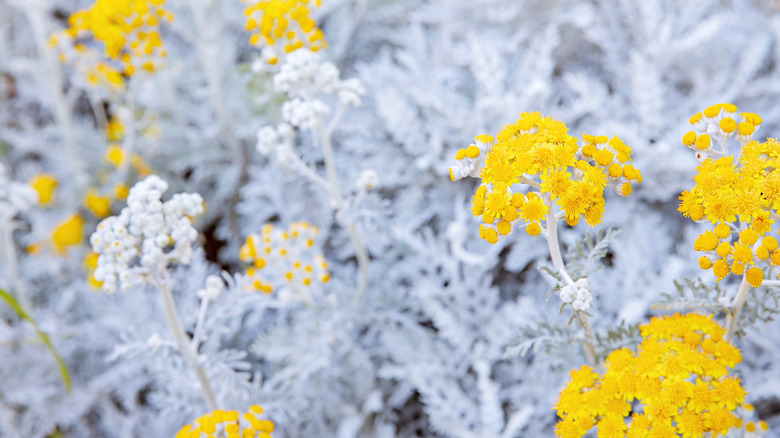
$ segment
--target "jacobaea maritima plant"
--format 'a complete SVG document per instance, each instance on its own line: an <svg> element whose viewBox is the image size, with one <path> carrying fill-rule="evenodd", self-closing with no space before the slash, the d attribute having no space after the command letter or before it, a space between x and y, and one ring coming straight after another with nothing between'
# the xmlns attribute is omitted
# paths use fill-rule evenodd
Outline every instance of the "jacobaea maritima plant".
<svg viewBox="0 0 780 438"><path fill-rule="evenodd" d="M475 137L476 143L458 151L456 157L458 164L449 169L451 179L456 180L469 176L482 178L473 199L472 213L483 221L479 229L480 237L493 244L511 232L518 223L525 224L525 231L532 236L542 235L547 242L554 269L548 272L557 280L556 289L565 305L571 305L574 317L585 333L584 349L590 363L597 365L595 340L587 312L591 307L593 298L584 272L575 279L564 263L558 238L557 223L564 218L570 226L576 226L582 216L591 227L601 223L605 209L604 191L608 186L624 197L633 191L631 182L642 182L641 172L630 164L632 149L618 137L583 135L582 141L570 135L564 123L536 112L525 112L514 122L503 127L496 136L482 135Z"/></svg>

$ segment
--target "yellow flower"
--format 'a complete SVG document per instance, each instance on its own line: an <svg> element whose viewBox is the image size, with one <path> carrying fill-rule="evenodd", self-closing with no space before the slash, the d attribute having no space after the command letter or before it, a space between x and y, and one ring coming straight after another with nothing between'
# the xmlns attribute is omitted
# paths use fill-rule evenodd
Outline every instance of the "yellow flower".
<svg viewBox="0 0 780 438"><path fill-rule="evenodd" d="M537 223L544 219L549 209L542 198L541 198L535 193L532 192L528 194L526 202L521 207L519 216L529 222L535 222Z"/></svg>
<svg viewBox="0 0 780 438"><path fill-rule="evenodd" d="M54 191L58 184L58 180L52 174L37 174L29 184L37 191L39 197L39 201L43 206L50 204L52 201Z"/></svg>
<svg viewBox="0 0 780 438"><path fill-rule="evenodd" d="M110 216L110 199L105 196L100 196L96 189L92 188L88 193L85 199L85 205L93 214L99 218L104 218Z"/></svg>
<svg viewBox="0 0 780 438"><path fill-rule="evenodd" d="M563 171L565 170L553 170L541 176L541 193L545 193L549 192L554 200L555 199L564 194L568 190L572 183L570 179L573 174Z"/></svg>
<svg viewBox="0 0 780 438"><path fill-rule="evenodd" d="M484 222L487 223L491 223L496 219L500 219L504 214L505 209L510 206L511 196L507 191L506 186L497 185L493 190L494 191L488 193L485 203L485 209L483 214Z"/></svg>
<svg viewBox="0 0 780 438"><path fill-rule="evenodd" d="M116 198L121 200L125 200L129 194L129 189L127 185L123 183L119 183L115 185L114 190L114 194Z"/></svg>
<svg viewBox="0 0 780 438"><path fill-rule="evenodd" d="M114 119L109 121L106 127L106 134L110 142L111 141L120 141L124 137L125 133L125 128L123 124L118 120ZM118 162L121 162L121 151L120 153ZM109 153L112 153L111 149L109 147ZM109 158L112 162L111 158Z"/></svg>
<svg viewBox="0 0 780 438"><path fill-rule="evenodd" d="M117 144L113 144L108 147L106 152L105 159L109 162L116 167L119 167L122 163L124 159L124 152L121 146Z"/></svg>
<svg viewBox="0 0 780 438"><path fill-rule="evenodd" d="M74 214L64 221L58 224L53 233L52 239L57 249L64 252L68 247L80 244L83 238L83 226L85 222L83 218L78 214Z"/></svg>

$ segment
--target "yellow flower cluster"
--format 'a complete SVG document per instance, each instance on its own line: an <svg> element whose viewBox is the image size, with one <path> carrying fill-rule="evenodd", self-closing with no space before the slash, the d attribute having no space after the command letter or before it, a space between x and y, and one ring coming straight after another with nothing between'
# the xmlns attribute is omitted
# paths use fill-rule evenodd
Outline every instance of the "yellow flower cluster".
<svg viewBox="0 0 780 438"><path fill-rule="evenodd" d="M583 216L591 227L601 222L604 212L604 190L608 185L625 197L632 192L631 182L642 182L641 172L631 164L631 148L618 137L583 135L583 142L570 135L564 123L536 112L527 112L514 122L503 127L496 137L481 135L475 138L475 143L457 153L458 166L450 168L450 178L455 180L468 176L478 176L483 180L473 199L472 213L484 221L480 226L480 237L495 244L501 236L509 234L515 224L522 221L528 234L534 236L541 234L543 224L555 201L565 216L566 222L574 227ZM514 189L515 184L525 184L534 188L527 194Z"/></svg>
<svg viewBox="0 0 780 438"><path fill-rule="evenodd" d="M212 437L241 438L271 438L271 434L275 428L274 423L270 420L259 419L257 416L263 413L263 408L254 404L242 417L238 411L216 410L202 416L189 425L184 426L177 434L175 438L201 438Z"/></svg>
<svg viewBox="0 0 780 438"><path fill-rule="evenodd" d="M284 50L287 54L304 46L315 52L327 46L322 30L318 28L315 20L310 17L309 0L262 0L260 1L251 1L244 12L247 19L245 29L251 33L250 42L253 46L263 42L269 46L273 46L278 42L284 42ZM277 58L273 57L268 61L272 64L277 63ZM314 1L316 7L321 7L321 0Z"/></svg>
<svg viewBox="0 0 780 438"><path fill-rule="evenodd" d="M104 0L97 0L89 9L78 11L69 17L69 28L59 34L53 36L50 42L53 46L60 44L63 40L74 41L85 36L90 35L105 45L104 56L110 60L120 62L122 73L110 63L100 61L88 74L89 82L96 85L104 80L115 86L121 86L123 81L122 75L131 76L140 68L150 72L155 71L161 60L166 54L159 32L160 20L172 21L173 14L164 8L164 0L128 0L124 1ZM88 48L79 42L75 47L77 53L88 53Z"/></svg>
<svg viewBox="0 0 780 438"><path fill-rule="evenodd" d="M762 118L755 113L741 113L738 118L737 114L738 109L735 105L728 103L713 105L691 117L689 121L694 128L683 136L683 144L696 152L699 158L712 155L721 156L727 154L727 143L730 138L735 138L743 145L749 142L762 122ZM719 145L719 150L714 148Z"/></svg>
<svg viewBox="0 0 780 438"><path fill-rule="evenodd" d="M736 107L729 104L719 104L711 107L692 118L692 123L699 128L709 132L722 146L722 154L727 151L726 140L735 134L742 144L740 156L736 161L732 155L705 159L697 168L698 174L694 177L695 187L682 193L680 197L679 212L695 221L706 219L714 225L712 229L701 234L695 244L695 249L705 253L698 262L701 268L707 270L711 268L719 280L731 274L739 275L746 274L746 278L753 287L761 286L764 278L764 271L761 266L768 268L780 264L780 253L775 254L777 247L777 239L769 235L780 205L780 141L769 139L761 143L750 138L762 119L753 113L743 113L738 124L735 119ZM682 141L689 146L701 143L706 134L698 135L691 130ZM716 156L721 153L708 148L702 150ZM739 238L732 241L732 234L737 234Z"/></svg>
<svg viewBox="0 0 780 438"><path fill-rule="evenodd" d="M250 234L240 250L240 259L251 264L246 273L252 282L253 287L266 293L271 293L278 284L285 284L295 287L310 287L313 282L326 283L330 280L327 263L323 255L312 252L319 229L305 222L291 223L287 230L279 229L269 224L264 225L260 234Z"/></svg>
<svg viewBox="0 0 780 438"><path fill-rule="evenodd" d="M725 435L729 429L742 424L733 412L744 403L745 393L738 377L729 377L727 369L741 362L740 351L722 338L725 331L708 316L698 314L676 315L656 318L641 328L643 339L636 354L624 348L613 352L607 357L605 374L599 375L587 366L571 372L571 381L561 392L555 409L561 418L556 427L556 436L567 438L581 437L596 425L599 437L674 437L695 438Z"/></svg>

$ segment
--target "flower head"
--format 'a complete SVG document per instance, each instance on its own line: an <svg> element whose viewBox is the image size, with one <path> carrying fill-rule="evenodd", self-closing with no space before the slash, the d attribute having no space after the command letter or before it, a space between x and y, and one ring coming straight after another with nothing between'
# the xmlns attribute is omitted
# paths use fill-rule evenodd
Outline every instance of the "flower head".
<svg viewBox="0 0 780 438"><path fill-rule="evenodd" d="M87 79L91 85L106 84L114 88L123 88L123 75L130 76L142 69L153 73L158 67L166 53L159 31L159 25L162 20L171 21L174 15L164 8L164 0L136 0L128 1L96 0L90 8L76 12L69 17L69 28L51 37L50 44L59 46L63 50L61 59L76 58L82 61L89 60ZM98 56L83 43L74 43L86 36L90 36L104 47L102 56Z"/></svg>
<svg viewBox="0 0 780 438"><path fill-rule="evenodd" d="M631 165L631 148L617 137L583 135L582 141L570 135L563 122L534 113L522 113L520 118L502 128L495 136L479 135L473 144L456 152L457 165L450 168L450 179L457 180L468 176L481 178L482 182L473 200L472 212L483 219L480 235L491 243L497 242L500 236L508 234L517 221L524 220L529 235L541 234L542 224L550 213L565 216L568 223L574 226L582 216L592 227L602 221L605 203L603 192L607 186L624 196L628 196L632 190L631 182L642 182L641 172ZM532 186L526 194L521 185ZM507 205L507 195L512 202ZM558 206L556 213L554 204Z"/></svg>
<svg viewBox="0 0 780 438"><path fill-rule="evenodd" d="M695 249L704 253L699 263L703 270L714 268L718 280L725 278L730 272L739 275L745 274L751 285L757 287L763 283L764 270L769 271L774 264L771 255L775 249L770 239L768 247L757 241L771 231L775 216L780 208L780 142L771 138L762 143L752 139L756 127L761 124L761 117L751 113L744 113L738 117L735 106L728 104L718 104L693 117L691 121L697 132L709 132L703 135L712 136L721 147L717 150L710 146L703 148L691 144L696 133L692 131L683 138L683 143L690 147L707 152L694 177L695 187L681 193L679 211L696 221L706 219L713 225L714 234L702 234L695 245ZM734 136L741 145L741 155L737 158L728 154L727 142ZM747 128L739 129L743 122L754 126L748 135ZM738 125L736 120L743 120Z"/></svg>
<svg viewBox="0 0 780 438"><path fill-rule="evenodd" d="M305 222L291 223L288 229L284 230L269 224L263 226L260 234L250 234L240 250L240 259L251 264L247 269L246 273L254 289L268 293L280 286L286 286L294 288L308 288L314 284L321 283L327 283L330 279L327 262L321 254L315 253L316 238L320 229Z"/></svg>
<svg viewBox="0 0 780 438"><path fill-rule="evenodd" d="M640 437L663 436L700 437L711 431L713 436L724 435L739 423L734 411L744 403L746 393L737 377L729 377L726 368L735 366L741 359L739 351L723 339L723 329L708 316L696 314L676 315L656 318L641 328L643 339L636 354L624 348L613 352L606 358L606 372L600 376L587 367L571 372L572 379L561 392L556 408L561 419L555 433L560 437L582 437L594 424L598 429L599 436ZM581 422L588 427L574 427L573 422ZM632 413L631 403L636 400Z"/></svg>
<svg viewBox="0 0 780 438"><path fill-rule="evenodd" d="M168 184L159 177L153 175L136 184L130 191L127 200L127 207L123 208L119 215L106 218L100 223L90 239L93 251L99 255L97 268L94 273L95 280L103 282L103 289L107 292L115 292L120 285L124 290L145 282L154 283L165 280L168 274L167 267L172 261L188 264L193 253L192 244L197 238L198 232L193 228L191 218L203 213L203 200L200 195L187 193L176 194L166 202L161 202L162 193L168 188Z"/></svg>
<svg viewBox="0 0 780 438"><path fill-rule="evenodd" d="M247 18L245 29L251 33L250 44L255 45L264 44L269 47L274 47L281 42L283 52L278 50L271 50L265 55L269 64L277 64L279 54L292 52L305 46L315 53L322 48L327 47L327 42L321 29L317 27L316 21L310 17L310 4L314 3L315 7L321 7L321 0L263 0L259 1L249 0L244 13Z"/></svg>

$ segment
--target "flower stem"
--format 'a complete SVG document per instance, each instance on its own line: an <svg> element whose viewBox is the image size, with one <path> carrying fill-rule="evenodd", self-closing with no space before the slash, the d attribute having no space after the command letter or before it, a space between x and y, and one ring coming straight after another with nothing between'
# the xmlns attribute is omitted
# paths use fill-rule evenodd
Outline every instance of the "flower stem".
<svg viewBox="0 0 780 438"><path fill-rule="evenodd" d="M744 274L741 281L739 288L730 306L730 312L727 317L727 326L725 338L728 342L732 342L737 331L739 318L747 297L750 286L747 281L746 274Z"/></svg>
<svg viewBox="0 0 780 438"><path fill-rule="evenodd" d="M5 261L11 281L13 285L13 292L24 310L32 310L31 304L19 274L16 250L13 239L13 223L9 222L2 225L2 234L1 239Z"/></svg>
<svg viewBox="0 0 780 438"><path fill-rule="evenodd" d="M554 206L550 195L546 194L545 198L548 205L547 222L547 234L545 237L548 244L548 247L555 270L563 277L564 281L569 284L573 283L571 276L567 272L561 253L557 232L557 227L558 219L554 210ZM595 339L591 325L587 319L585 313L579 310L574 310L576 319L583 330L585 335L585 340L583 343L584 351L589 362L595 366L599 366L596 361L596 356Z"/></svg>
<svg viewBox="0 0 780 438"><path fill-rule="evenodd" d="M202 366L198 364L195 354L187 340L183 327L176 311L175 305L172 293L170 289L165 281L160 281L159 288L161 294L168 323L173 334L179 351L187 364L193 371L196 375L200 384L204 397L209 408L212 411L217 409L216 399L210 383Z"/></svg>
<svg viewBox="0 0 780 438"><path fill-rule="evenodd" d="M345 204L340 187L337 174L331 141L330 130L326 130L320 122L317 128L316 133L322 147L326 169L326 173L330 188L332 199L335 201L337 209L341 209ZM346 226L354 247L358 264L359 273L358 280L356 301L360 301L368 285L369 267L369 261L368 254L354 219L350 217L343 221Z"/></svg>
<svg viewBox="0 0 780 438"><path fill-rule="evenodd" d="M24 9L33 30L33 35L41 66L43 72L39 78L49 86L49 91L52 99L55 121L60 130L66 154L70 163L70 168L74 170L77 187L86 183L83 164L83 160L77 147L73 125L72 112L67 97L63 91L64 87L64 82L58 59L53 51L48 46L47 16L49 12L48 8L40 5L34 5Z"/></svg>

